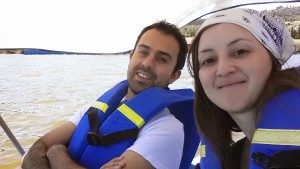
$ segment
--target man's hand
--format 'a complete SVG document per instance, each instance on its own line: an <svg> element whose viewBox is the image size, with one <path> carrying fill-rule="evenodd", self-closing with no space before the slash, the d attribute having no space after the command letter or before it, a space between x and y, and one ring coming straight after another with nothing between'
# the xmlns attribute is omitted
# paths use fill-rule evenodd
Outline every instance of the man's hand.
<svg viewBox="0 0 300 169"><path fill-rule="evenodd" d="M72 160L69 154L65 145L61 144L57 144L52 146L51 146L47 152L47 156L51 165L51 169L83 169L85 168L81 166Z"/></svg>
<svg viewBox="0 0 300 169"><path fill-rule="evenodd" d="M123 157L117 157L113 159L101 167L100 169L121 169L125 167L125 163L121 161L125 158Z"/></svg>
<svg viewBox="0 0 300 169"><path fill-rule="evenodd" d="M30 149L24 156L22 162L22 169L41 169L41 168L45 169L49 169L51 168L48 160L46 154L47 149L45 143L43 142L44 141L40 139L36 141Z"/></svg>
<svg viewBox="0 0 300 169"><path fill-rule="evenodd" d="M126 150L125 152L121 154L121 157L122 159L118 161L118 159L114 159L115 161L113 162L121 162L125 165L120 165L116 163L114 163L115 165L110 168L106 168L109 169L115 169L112 167L120 167L123 169L155 169L150 163L149 161L148 161L142 156L135 152L130 150ZM100 169L106 169L105 167ZM117 169L121 169L119 168L114 168ZM109 163L112 162L111 160Z"/></svg>
<svg viewBox="0 0 300 169"><path fill-rule="evenodd" d="M52 159L50 162L47 156L47 151L52 145L68 145L72 136L73 132L74 132L76 127L73 123L69 122L67 122L62 125L46 134L36 141L31 147L24 157L22 163L22 168L25 169L51 169L59 161L55 161ZM66 153L62 154L69 158L69 162L73 160L70 158L65 146L61 146L57 147L55 146L49 151L49 155L52 158L55 158L51 155L58 152L55 151L61 151ZM55 164L49 164L52 160Z"/></svg>

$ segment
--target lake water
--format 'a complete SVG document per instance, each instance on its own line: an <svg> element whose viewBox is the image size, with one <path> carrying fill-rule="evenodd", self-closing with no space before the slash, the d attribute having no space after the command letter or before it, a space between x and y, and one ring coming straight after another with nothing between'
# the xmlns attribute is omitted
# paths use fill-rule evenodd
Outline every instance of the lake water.
<svg viewBox="0 0 300 169"><path fill-rule="evenodd" d="M127 66L129 61L129 55L39 55L0 55L0 114L21 144L26 152L34 142L41 136L50 130L65 122L75 112L82 108L88 103L98 98L101 94L120 81L126 79ZM20 168L21 157L1 127L0 129L0 169L7 169ZM170 86L171 89L188 87L193 88L192 80L189 75L185 67L180 79ZM300 55L296 55L291 59L290 66L300 65Z"/></svg>

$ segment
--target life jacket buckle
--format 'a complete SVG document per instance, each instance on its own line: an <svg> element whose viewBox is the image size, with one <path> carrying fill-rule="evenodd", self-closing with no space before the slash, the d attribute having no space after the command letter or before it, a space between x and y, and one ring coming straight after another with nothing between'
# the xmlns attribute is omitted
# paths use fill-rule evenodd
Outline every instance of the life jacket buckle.
<svg viewBox="0 0 300 169"><path fill-rule="evenodd" d="M107 139L105 139L100 135L98 133L92 132L88 132L87 136L87 140L88 144L94 146L98 146L102 145L106 146L109 144L105 143L108 141L104 141Z"/></svg>
<svg viewBox="0 0 300 169"><path fill-rule="evenodd" d="M268 158L265 154L258 152L254 153L252 153L251 157L253 160L253 162L262 167L265 169L269 169L269 160Z"/></svg>

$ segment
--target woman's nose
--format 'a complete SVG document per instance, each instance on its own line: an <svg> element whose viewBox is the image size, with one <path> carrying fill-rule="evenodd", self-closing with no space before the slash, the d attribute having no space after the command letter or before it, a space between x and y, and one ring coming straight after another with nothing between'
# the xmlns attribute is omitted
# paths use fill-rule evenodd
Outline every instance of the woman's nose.
<svg viewBox="0 0 300 169"><path fill-rule="evenodd" d="M217 70L216 75L219 76L225 76L236 71L236 67L233 61L229 58L221 58L223 59L219 59L217 65Z"/></svg>

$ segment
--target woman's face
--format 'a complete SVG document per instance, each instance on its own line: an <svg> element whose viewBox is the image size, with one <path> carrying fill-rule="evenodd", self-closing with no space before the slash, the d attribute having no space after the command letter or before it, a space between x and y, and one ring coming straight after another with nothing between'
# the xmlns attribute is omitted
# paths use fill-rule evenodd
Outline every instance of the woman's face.
<svg viewBox="0 0 300 169"><path fill-rule="evenodd" d="M271 72L272 66L271 57L268 52L249 31L235 24L223 23L214 25L208 28L202 33L199 44L198 55L198 59L200 67L199 72L200 81L206 94L211 101L219 107L231 114L234 113L243 113L252 110L267 82Z"/></svg>

